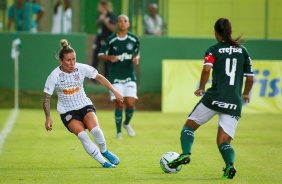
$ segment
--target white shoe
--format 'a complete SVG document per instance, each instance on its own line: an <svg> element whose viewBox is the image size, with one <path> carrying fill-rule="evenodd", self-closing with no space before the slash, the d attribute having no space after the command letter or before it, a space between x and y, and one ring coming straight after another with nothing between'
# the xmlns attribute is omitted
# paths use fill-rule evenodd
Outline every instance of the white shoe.
<svg viewBox="0 0 282 184"><path fill-rule="evenodd" d="M134 137L135 136L135 132L131 126L132 125L127 125L123 124L123 127L126 129L129 136Z"/></svg>
<svg viewBox="0 0 282 184"><path fill-rule="evenodd" d="M117 133L116 138L118 139L122 139L122 133L120 132L121 133Z"/></svg>

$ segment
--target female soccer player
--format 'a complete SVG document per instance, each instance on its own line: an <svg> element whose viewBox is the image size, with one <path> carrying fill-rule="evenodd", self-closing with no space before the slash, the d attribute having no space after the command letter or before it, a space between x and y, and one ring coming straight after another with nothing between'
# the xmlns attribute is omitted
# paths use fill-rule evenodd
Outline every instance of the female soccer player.
<svg viewBox="0 0 282 184"><path fill-rule="evenodd" d="M241 38L234 39L231 37L232 29L230 21L225 18L219 18L214 25L216 39L218 43L208 48L205 54L204 64L201 76L199 89L198 89L193 93L197 96L205 95L202 98L189 115L181 132L181 145L183 153L176 159L169 163L169 167L174 168L181 164L188 164L190 161L191 148L194 140L194 132L202 125L209 121L214 115L218 115L218 122L217 145L219 150L226 165L222 179L231 179L235 176L236 170L234 165L235 155L234 149L230 144L234 136L237 125L241 115L242 102L249 102L249 93L253 84L253 77L252 62L246 49L239 40ZM205 92L205 86L210 74L211 68L213 68L212 75L212 86ZM242 95L243 78L246 77L246 79L243 93Z"/></svg>
<svg viewBox="0 0 282 184"><path fill-rule="evenodd" d="M127 16L122 14L118 16L117 27L117 32L108 37L106 41L98 55L99 59L105 61L111 61L110 66L109 75L108 79L117 90L122 94L124 98L125 110L125 121L123 122L123 126L127 131L128 135L132 137L135 136L135 132L131 126L130 121L133 115L135 108L135 102L137 98L136 80L136 76L134 70L134 64L139 64L140 55L139 54L139 40L137 36L127 31L130 25L129 20ZM110 96L111 100L115 102L115 118L117 130L117 138L122 138L121 128L123 108L123 103L117 99L114 94L110 91Z"/></svg>
<svg viewBox="0 0 282 184"><path fill-rule="evenodd" d="M119 158L108 150L106 144L103 132L100 128L96 114L95 115L96 110L91 101L84 92L83 83L85 77L95 79L110 90L111 90L116 99L122 103L123 99L122 95L117 91L114 88L105 77L99 74L96 69L88 65L79 63L76 62L76 54L74 49L68 44L67 40L63 39L61 42L61 48L58 54L58 58L61 65L54 69L48 77L44 87L45 97L43 103L43 107L46 118L45 127L47 131L51 131L53 122L50 113L50 100L54 90L57 90L58 98L57 108L60 114L62 121L68 130L76 135L81 142L86 152L100 163L101 163L104 168L115 168L115 165L119 164ZM99 146L99 148L92 142L85 130L87 128L92 135L95 141ZM103 156L108 159L111 163L108 163L103 157Z"/></svg>

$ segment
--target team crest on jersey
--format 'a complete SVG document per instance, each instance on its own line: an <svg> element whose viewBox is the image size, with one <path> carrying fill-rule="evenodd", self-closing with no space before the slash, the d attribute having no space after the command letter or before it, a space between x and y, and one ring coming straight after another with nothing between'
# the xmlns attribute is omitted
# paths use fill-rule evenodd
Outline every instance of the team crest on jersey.
<svg viewBox="0 0 282 184"><path fill-rule="evenodd" d="M79 81L80 79L80 77L78 73L75 73L73 76L75 81Z"/></svg>
<svg viewBox="0 0 282 184"><path fill-rule="evenodd" d="M127 43L126 47L128 50L132 50L133 48L133 44L131 43Z"/></svg>
<svg viewBox="0 0 282 184"><path fill-rule="evenodd" d="M61 73L59 74L60 82L64 82L66 79L66 77L64 73Z"/></svg>

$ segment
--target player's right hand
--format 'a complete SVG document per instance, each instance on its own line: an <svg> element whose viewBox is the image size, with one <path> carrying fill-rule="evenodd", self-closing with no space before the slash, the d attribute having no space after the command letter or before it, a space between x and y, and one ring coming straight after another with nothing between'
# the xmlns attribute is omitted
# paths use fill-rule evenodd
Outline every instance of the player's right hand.
<svg viewBox="0 0 282 184"><path fill-rule="evenodd" d="M113 63L118 61L118 57L113 55L110 57L110 61L113 62Z"/></svg>
<svg viewBox="0 0 282 184"><path fill-rule="evenodd" d="M198 89L193 93L198 97L203 96L205 94L205 90L203 89Z"/></svg>
<svg viewBox="0 0 282 184"><path fill-rule="evenodd" d="M52 129L52 125L53 123L51 117L47 117L46 120L45 124L45 128L47 131L51 131Z"/></svg>

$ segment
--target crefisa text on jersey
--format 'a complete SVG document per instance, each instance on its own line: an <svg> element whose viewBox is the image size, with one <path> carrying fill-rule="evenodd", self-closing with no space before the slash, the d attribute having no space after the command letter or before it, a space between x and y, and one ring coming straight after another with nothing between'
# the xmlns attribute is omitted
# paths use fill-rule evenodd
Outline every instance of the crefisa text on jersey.
<svg viewBox="0 0 282 184"><path fill-rule="evenodd" d="M121 55L116 56L119 58L117 59L121 61L121 62L126 59L126 60L131 59L132 59L132 54L124 53Z"/></svg>
<svg viewBox="0 0 282 184"><path fill-rule="evenodd" d="M242 53L242 48L234 47L235 46L231 46L226 48L221 48L217 51L220 53L228 53L230 55L233 53Z"/></svg>

